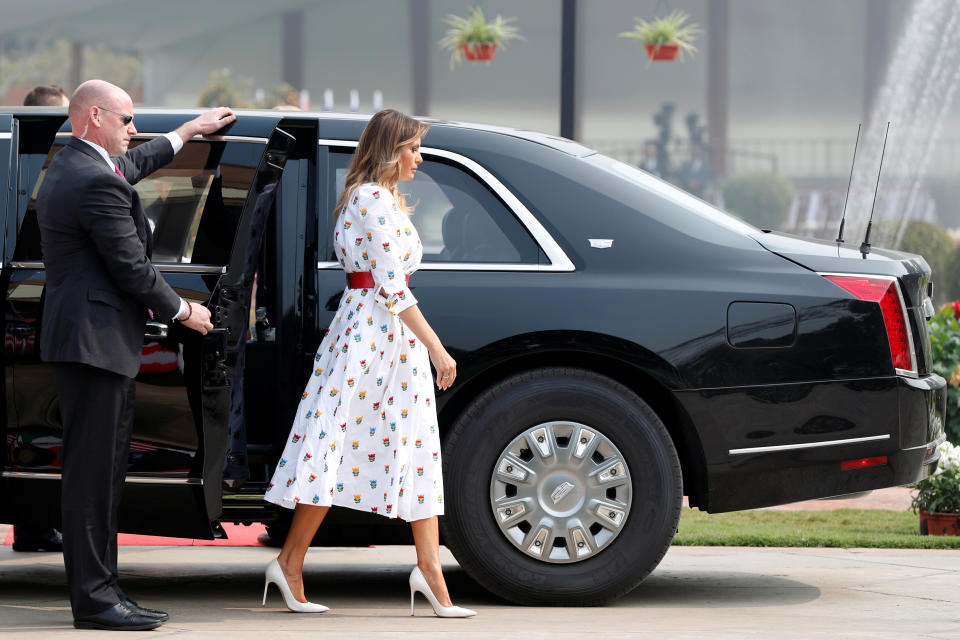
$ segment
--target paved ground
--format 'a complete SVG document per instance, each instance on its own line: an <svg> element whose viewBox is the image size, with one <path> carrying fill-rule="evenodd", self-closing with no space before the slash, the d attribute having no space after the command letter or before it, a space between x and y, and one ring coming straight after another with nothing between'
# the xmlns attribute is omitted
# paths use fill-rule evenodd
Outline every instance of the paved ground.
<svg viewBox="0 0 960 640"><path fill-rule="evenodd" d="M620 637L677 638L960 638L960 551L724 548L674 547L660 566L636 591L604 608L542 608L510 606L484 590L459 569L451 555L444 550L446 572L456 602L480 611L473 620L440 620L418 599L418 617L409 618L406 576L415 558L412 546L357 549L310 549L306 574L309 595L333 609L322 615L288 614L273 589L266 608L259 607L263 568L276 551L262 546L148 546L150 538L130 537L121 549L121 579L127 590L145 605L170 611L173 620L152 635L191 638L386 637L571 638L600 633L604 639ZM13 553L9 546L0 546L0 638L94 637L93 633L72 630L60 553ZM895 487L846 500L823 500L784 505L781 509L883 508L901 510L909 508L910 490ZM253 545L254 537L247 530L232 536L235 544ZM8 528L0 525L0 541L10 538Z"/></svg>
<svg viewBox="0 0 960 640"><path fill-rule="evenodd" d="M489 638L580 638L589 633L598 637L693 638L897 638L960 638L960 553L953 551L722 548L677 547L670 550L661 566L634 592L604 608L535 608L508 605L472 582L444 550L447 576L456 602L480 611L477 619L439 620L422 604L415 618L409 618L406 578L415 556L412 547L386 547L362 549L312 549L308 556L306 576L310 597L333 608L326 614L293 614L286 612L276 591L272 589L267 608L261 608L262 570L275 551L262 547L126 547L121 548L121 579L129 593L143 604L168 610L173 619L150 637L217 638L420 638L424 637ZM101 637L104 633L72 631L60 554L18 554L0 547L0 638L31 639Z"/></svg>

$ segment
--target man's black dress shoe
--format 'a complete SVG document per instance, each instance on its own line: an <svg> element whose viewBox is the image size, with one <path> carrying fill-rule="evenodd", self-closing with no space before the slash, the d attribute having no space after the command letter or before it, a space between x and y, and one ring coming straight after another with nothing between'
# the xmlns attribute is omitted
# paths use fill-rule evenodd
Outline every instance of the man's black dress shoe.
<svg viewBox="0 0 960 640"><path fill-rule="evenodd" d="M283 541L271 537L269 533L264 532L258 535L257 539L260 544L266 546L280 548L283 546Z"/></svg>
<svg viewBox="0 0 960 640"><path fill-rule="evenodd" d="M40 528L21 526L14 526L14 538L12 549L19 552L24 551L50 551L57 552L62 551L62 535L56 529L50 528Z"/></svg>
<svg viewBox="0 0 960 640"><path fill-rule="evenodd" d="M108 609L99 613L74 619L74 627L78 629L90 629L127 631L146 630L154 629L162 625L162 621L155 618L139 614L121 602Z"/></svg>
<svg viewBox="0 0 960 640"><path fill-rule="evenodd" d="M136 613L143 616L150 617L164 623L169 619L169 615L165 612L158 610L150 609L142 607L136 602L128 598L123 601L123 604Z"/></svg>

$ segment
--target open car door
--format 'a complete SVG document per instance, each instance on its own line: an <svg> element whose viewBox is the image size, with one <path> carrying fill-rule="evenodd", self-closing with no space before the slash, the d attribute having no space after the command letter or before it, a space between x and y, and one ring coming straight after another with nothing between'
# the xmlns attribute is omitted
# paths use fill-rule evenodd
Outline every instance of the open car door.
<svg viewBox="0 0 960 640"><path fill-rule="evenodd" d="M204 336L176 324L148 321L136 387L137 402L127 477L120 512L120 532L210 539L220 534L221 489L231 407L231 385L243 334L248 324L250 262L257 259L263 220L273 208L273 195L294 138L276 127L267 136L246 135L188 141L171 163L135 184L153 231L153 262L181 297L210 307L214 330ZM35 199L45 168L70 134L66 123L52 144L20 146L20 165L37 169L23 172L18 190L24 212L13 228L15 247L9 269L5 265L7 341L16 348L5 356L7 421L4 500L8 510L5 521L55 527L59 522L61 424L50 364L41 361L38 350L45 274L40 254ZM137 118L140 131L168 131L169 121L147 114ZM140 133L130 145L140 144L160 133ZM32 124L24 120L21 124L21 139Z"/></svg>
<svg viewBox="0 0 960 640"><path fill-rule="evenodd" d="M215 521L220 515L222 507L222 480L227 448L230 419L241 399L232 392L232 381L243 375L241 350L245 343L244 335L250 328L250 314L254 281L258 266L267 218L273 212L282 171L288 155L297 140L290 134L276 127L271 135L265 153L261 159L238 226L228 265L211 299L210 307L214 329L201 339L200 378L203 444L197 470L202 472L203 506L210 534L221 530Z"/></svg>

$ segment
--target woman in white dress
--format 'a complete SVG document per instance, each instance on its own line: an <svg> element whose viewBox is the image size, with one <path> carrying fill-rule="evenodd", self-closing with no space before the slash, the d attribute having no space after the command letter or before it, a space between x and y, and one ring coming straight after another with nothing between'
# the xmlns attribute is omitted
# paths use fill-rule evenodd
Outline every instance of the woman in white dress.
<svg viewBox="0 0 960 640"><path fill-rule="evenodd" d="M413 179L422 160L418 147L429 126L389 108L374 115L363 131L335 210L335 250L347 276L347 285L336 314L316 354L313 374L308 381L283 453L265 499L294 510L291 527L280 554L267 568L264 601L270 582L278 586L290 610L320 612L328 608L306 601L301 573L307 549L330 506L337 505L410 521L416 545L417 563L410 576L412 616L414 595L419 590L430 602L439 617L465 617L476 613L452 605L440 566L437 516L443 514L443 490L434 385L445 391L456 379L456 365L422 314L407 282L420 263L423 249L397 182ZM437 372L435 381L431 379L430 362Z"/></svg>

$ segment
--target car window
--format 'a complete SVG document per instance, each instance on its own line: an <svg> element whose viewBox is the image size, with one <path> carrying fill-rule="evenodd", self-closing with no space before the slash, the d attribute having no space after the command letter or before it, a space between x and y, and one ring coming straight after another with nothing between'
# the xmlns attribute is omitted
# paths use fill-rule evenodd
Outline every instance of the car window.
<svg viewBox="0 0 960 640"><path fill-rule="evenodd" d="M430 158L426 152L414 180L400 183L400 189L414 209L412 217L424 247L423 263L513 263L536 264L538 260L538 246L520 222L488 186L472 174L454 163L441 158ZM333 181L337 195L343 190L351 153L335 152L331 154Z"/></svg>
<svg viewBox="0 0 960 640"><path fill-rule="evenodd" d="M139 195L153 235L152 262L157 263L190 263L210 265L224 265L228 263L237 225L263 149L263 144L246 142L216 142L198 140L188 142L170 163L138 182L135 187ZM36 216L36 198L49 162L65 143L61 139L56 142L48 153L39 177L33 187L31 198L20 225L14 259L21 261L41 261L40 239ZM143 144L144 140L133 140L131 147Z"/></svg>
<svg viewBox="0 0 960 640"><path fill-rule="evenodd" d="M725 212L679 188L636 167L601 154L596 153L584 158L585 161L611 174L625 179L631 184L639 187L646 193L654 193L681 206L683 211L741 234L748 235L755 235L759 230L751 225ZM699 225L689 225L689 229Z"/></svg>

